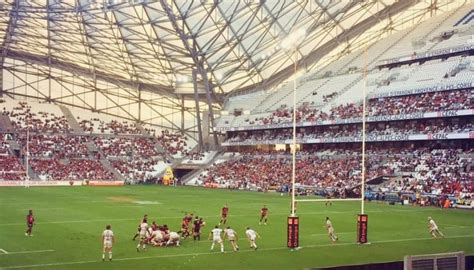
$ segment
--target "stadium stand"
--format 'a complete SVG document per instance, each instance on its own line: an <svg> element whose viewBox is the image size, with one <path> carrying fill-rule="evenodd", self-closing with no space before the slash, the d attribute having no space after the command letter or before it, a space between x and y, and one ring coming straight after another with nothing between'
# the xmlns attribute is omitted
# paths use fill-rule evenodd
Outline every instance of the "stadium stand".
<svg viewBox="0 0 474 270"><path fill-rule="evenodd" d="M474 174L470 168L472 160L472 149L468 150L451 145L426 144L413 148L413 145L394 143L391 148L384 145L376 145L369 148L368 153L367 173L366 178L368 182L379 177L391 177L382 185L377 186L377 191L390 192L421 192L434 195L457 194L469 194L474 192L474 186L471 180ZM213 166L199 175L194 181L200 185L255 190L288 190L288 177L291 173L291 157L288 152L274 151L269 152L252 150L247 153L225 161L216 162ZM354 188L360 184L360 149L340 149L329 146L322 149L310 149L297 152L297 183L303 187L315 188L319 191L328 190L335 192L335 196L344 197L348 194L355 195Z"/></svg>
<svg viewBox="0 0 474 270"><path fill-rule="evenodd" d="M0 178L6 180L20 180L24 179L25 175L26 175L25 170L20 162L18 158L11 156L0 155Z"/></svg>
<svg viewBox="0 0 474 270"><path fill-rule="evenodd" d="M364 58L363 52L355 52L313 73L303 75L298 81L296 97L297 142L302 149L297 154L297 183L303 187L330 190L340 197L357 194L357 185L360 181L360 149L344 149L341 143L347 147L358 147L353 142L361 141L362 88L366 87L368 94L367 111L368 162L366 180L370 183L374 178L389 177L382 184L369 187L377 192L397 192L420 193L432 195L451 195L470 198L473 191L472 146L470 139L474 135L473 118L473 81L474 75L471 39L468 28L459 28L453 31L453 25L470 24L471 7L465 6L423 23L422 27L415 27L401 31L370 46L370 54ZM292 138L292 81L277 89L231 97L226 104L225 112L216 125L225 135L224 145L229 152L222 155L230 158L217 159L213 165L188 182L194 185L259 190L288 190L291 163L288 146ZM363 78L362 68L368 63L367 79ZM236 156L232 152L245 153Z"/></svg>
<svg viewBox="0 0 474 270"><path fill-rule="evenodd" d="M423 23L421 27L412 27L398 32L369 46L370 55L361 50L353 52L324 67L301 76L296 87L297 138L303 149L298 155L300 185L334 189L342 196L357 189L360 175L359 151L339 149L341 143L352 143L361 141L362 87L368 91L367 113L368 119L367 134L369 142L429 142L436 141L461 143L472 138L473 93L472 80L474 74L471 38L469 27L472 23L472 7L465 5ZM226 156L207 169L195 180L200 185L222 185L228 187L266 190L287 188L289 153L274 151L276 144L289 144L291 136L293 82L287 82L276 88L230 97L216 125L225 135L223 146L244 153L239 155L220 154L216 151L199 152L193 151L194 143L189 138L169 130L145 126L105 115L43 103L20 101L5 98L0 125L5 129L10 121L13 137L9 142L4 141L0 150L6 170L1 173L5 175L10 171L25 171L23 158L27 142L30 153L30 167L39 179L87 179L112 180L118 175L130 181L156 180L167 165L168 157L175 157L183 164L203 165ZM455 153L433 147L417 147L414 155L406 155L405 150L395 147L388 153L386 149L374 147L369 154L367 180L384 176L397 177L401 173L411 173L409 181L388 183L424 183L424 190L439 194L439 186L447 184L441 180L427 181L426 174L433 178L443 178L434 166L438 165L446 170L454 169L466 172L455 176L462 179L470 176L471 151L464 148ZM446 167L437 161L439 156L452 155ZM10 148L10 141L20 146L16 154ZM398 186L399 190L411 190L413 185ZM464 180L459 180L463 189L471 190ZM363 69L367 64L368 74L364 79ZM325 151L312 150L314 144ZM255 150L264 146L268 152ZM329 172L329 168L338 168L335 173ZM268 176L261 176L260 172L268 172ZM454 190L444 189L441 194ZM394 160L386 155L395 155Z"/></svg>
<svg viewBox="0 0 474 270"><path fill-rule="evenodd" d="M474 156L474 0L239 1L65 0L7 0L0 2L0 51L0 172L2 237L0 269L35 268L59 268L103 269L109 263L116 269L149 268L153 264L169 269L217 267L251 269L432 269L474 269L474 255L465 264L466 255L473 255Z"/></svg>
<svg viewBox="0 0 474 270"><path fill-rule="evenodd" d="M472 83L473 72L472 67L473 58L467 53L472 47L469 42L472 35L468 34L469 29L458 30L448 38L442 38L446 32L452 30L452 25L471 10L468 5L452 11L445 15L436 17L424 23L419 27L414 27L395 33L391 38L381 40L370 47L370 52L368 61L362 51L356 52L333 63L326 67L311 74L303 75L298 84L297 99L297 107L308 107L328 113L332 108L362 99L362 93L361 89L366 84L362 77L362 69L367 61L368 65L367 91L373 95L407 89L415 89L429 87L435 88L444 85L459 85L463 83ZM224 120L218 122L217 127L222 128L237 127L258 124L255 120L267 118L281 110L291 111L292 89L292 83L288 82L282 88L230 98L226 105L225 109L229 114ZM424 55L438 54L442 55L448 53L450 48L457 48L461 46L460 50L467 54L429 60L385 68L378 68L382 63L399 61L406 58L420 57ZM425 40L423 46L418 48L412 45L413 41L419 39ZM335 96L329 100L321 103L322 97L330 94ZM242 115L232 117L235 110L247 112Z"/></svg>
<svg viewBox="0 0 474 270"><path fill-rule="evenodd" d="M30 178L44 180L116 180L117 174L129 181L137 181L156 180L167 166L160 148L175 156L187 156L190 149L187 144L188 139L180 134L148 127L144 128L126 121L119 121L110 117L96 118L96 114L91 114L90 120L81 120L81 116L74 118L81 130L73 130L62 108L54 105L34 102L18 101L7 98L3 101L2 120L2 126L11 121L11 128L5 131L10 141L18 146L18 152L15 156L9 149L10 143L4 140L0 149L2 160L2 167L1 178L7 180L22 180L26 175L24 165L24 156L28 145L31 173ZM88 117L89 115L74 109L69 113ZM199 160L200 153L189 155L192 160Z"/></svg>

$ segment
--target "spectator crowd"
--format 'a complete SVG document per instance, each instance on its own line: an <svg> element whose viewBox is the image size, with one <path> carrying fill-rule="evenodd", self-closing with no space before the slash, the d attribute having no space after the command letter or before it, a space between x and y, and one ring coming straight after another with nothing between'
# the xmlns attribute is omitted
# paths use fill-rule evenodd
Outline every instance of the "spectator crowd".
<svg viewBox="0 0 474 270"><path fill-rule="evenodd" d="M369 99L367 106L368 116L392 115L407 114L419 112L433 112L455 110L473 109L472 97L474 94L474 90L469 89L467 90L459 90L435 92L413 95ZM296 118L297 122L311 122L344 119L358 118L362 116L362 104L356 103L341 104L326 111L315 107L310 103L304 103L296 108ZM274 125L287 124L292 122L293 112L293 108L283 105L282 107L272 112L268 116L258 117L254 119L245 119L246 125Z"/></svg>
<svg viewBox="0 0 474 270"><path fill-rule="evenodd" d="M374 123L367 124L367 129L366 134L369 138L373 138L384 135L409 135L428 134L432 135L441 134L470 132L474 131L474 127L472 122L472 118L441 118L437 119L390 122ZM362 124L348 124L346 125L320 126L297 128L296 136L298 140L333 138L354 137L362 137ZM279 129L272 129L243 131L229 132L226 142L233 143L250 143L281 142L292 139L292 128L281 128Z"/></svg>
<svg viewBox="0 0 474 270"><path fill-rule="evenodd" d="M95 118L88 120L81 120L78 116L77 121L82 132L74 131L70 126L67 118L58 111L56 107L50 111L41 111L44 106L33 107L27 102L21 101L9 108L3 107L2 114L13 125L13 130L8 130L9 141L18 146L17 152L9 150L9 143L5 140L1 141L0 150L0 179L11 180L20 180L26 178L26 173L25 164L27 150L33 176L45 180L67 180L85 179L98 180L112 180L117 177L112 173L113 169L117 170L125 179L143 181L157 175L158 164L165 163L165 153L175 156L187 156L189 152L188 138L179 133L147 127L142 127L137 124L124 121L112 120L106 121ZM198 153L191 156L198 159ZM6 125L2 120L1 125Z"/></svg>
<svg viewBox="0 0 474 270"><path fill-rule="evenodd" d="M366 159L366 182L378 177L390 177L394 179L386 181L383 186L384 190L396 192L402 191L423 192L436 195L447 194L474 193L474 172L471 168L473 150L443 148L434 150L430 147L422 147L415 149L380 146L369 148ZM263 152L253 150L235 158L221 162L217 162L198 177L198 181L204 185L216 184L224 187L244 189L266 190L271 188L280 190L282 186L289 186L292 167L291 162L291 157L288 152ZM298 186L305 186L338 191L341 197L349 190L357 190L361 180L361 161L360 150L333 150L306 150L297 153L296 174L296 182Z"/></svg>

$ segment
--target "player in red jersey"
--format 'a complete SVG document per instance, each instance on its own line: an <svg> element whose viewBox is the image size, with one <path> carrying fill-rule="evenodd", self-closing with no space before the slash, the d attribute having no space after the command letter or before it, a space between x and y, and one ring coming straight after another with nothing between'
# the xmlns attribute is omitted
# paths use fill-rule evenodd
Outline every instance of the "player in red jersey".
<svg viewBox="0 0 474 270"><path fill-rule="evenodd" d="M262 221L264 225L267 225L268 213L269 210L268 209L265 204L261 209L260 212L260 218L259 225L263 224L262 223Z"/></svg>
<svg viewBox="0 0 474 270"><path fill-rule="evenodd" d="M154 231L158 230L158 223L157 225L155 221L152 221L151 229Z"/></svg>
<svg viewBox="0 0 474 270"><path fill-rule="evenodd" d="M229 208L227 204L225 204L223 208L221 210L221 219L219 223L219 227L222 223L223 224L225 225L226 223L229 210Z"/></svg>
<svg viewBox="0 0 474 270"><path fill-rule="evenodd" d="M164 234L168 234L169 233L169 229L167 225L165 224L163 225L158 227L160 231L164 233Z"/></svg>
<svg viewBox="0 0 474 270"><path fill-rule="evenodd" d="M135 241L138 236L140 235L141 225L143 223L147 223L147 220L148 216L146 213L143 218L138 225L137 233L134 236L132 240L133 241Z"/></svg>
<svg viewBox="0 0 474 270"><path fill-rule="evenodd" d="M197 215L193 224L193 238L194 240L198 240L200 241L201 232L201 228L206 225L205 224L205 223L201 217L200 219Z"/></svg>
<svg viewBox="0 0 474 270"><path fill-rule="evenodd" d="M183 217L181 226L181 230L180 232L182 237L189 237L190 233L190 229L189 228L193 218L193 214L191 213L192 214L187 214Z"/></svg>
<svg viewBox="0 0 474 270"><path fill-rule="evenodd" d="M170 231L167 225L165 224L161 226L159 226L159 229L162 233L163 237L163 241L165 241L165 242L169 240L169 235Z"/></svg>
<svg viewBox="0 0 474 270"><path fill-rule="evenodd" d="M35 223L35 219L33 215L33 212L30 208L28 215L26 217L27 229L25 233L25 236L33 236L32 233L32 229Z"/></svg>

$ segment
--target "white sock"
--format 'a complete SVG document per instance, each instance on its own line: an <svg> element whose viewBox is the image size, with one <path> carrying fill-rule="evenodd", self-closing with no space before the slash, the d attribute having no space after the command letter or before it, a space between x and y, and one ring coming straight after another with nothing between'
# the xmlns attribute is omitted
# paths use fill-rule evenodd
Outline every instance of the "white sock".
<svg viewBox="0 0 474 270"><path fill-rule="evenodd" d="M214 246L214 242L211 246L211 250L213 250Z"/></svg>
<svg viewBox="0 0 474 270"><path fill-rule="evenodd" d="M138 243L137 248L140 248L140 244L139 245Z"/></svg>
<svg viewBox="0 0 474 270"><path fill-rule="evenodd" d="M105 259L105 253L102 254L102 259Z"/></svg>
<svg viewBox="0 0 474 270"><path fill-rule="evenodd" d="M112 252L109 252L109 259L112 259Z"/></svg>
<svg viewBox="0 0 474 270"><path fill-rule="evenodd" d="M224 247L222 243L221 246L221 252L224 252Z"/></svg>

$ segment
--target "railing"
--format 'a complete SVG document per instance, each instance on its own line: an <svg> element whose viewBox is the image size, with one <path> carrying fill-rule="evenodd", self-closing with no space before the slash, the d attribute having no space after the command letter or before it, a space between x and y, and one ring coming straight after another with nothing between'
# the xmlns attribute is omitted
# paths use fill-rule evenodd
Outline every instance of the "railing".
<svg viewBox="0 0 474 270"><path fill-rule="evenodd" d="M454 252L452 253L433 254L427 255L414 255L405 256L404 261L404 270L422 270L426 269L441 270L447 269L454 270L465 270L465 257L464 252Z"/></svg>

